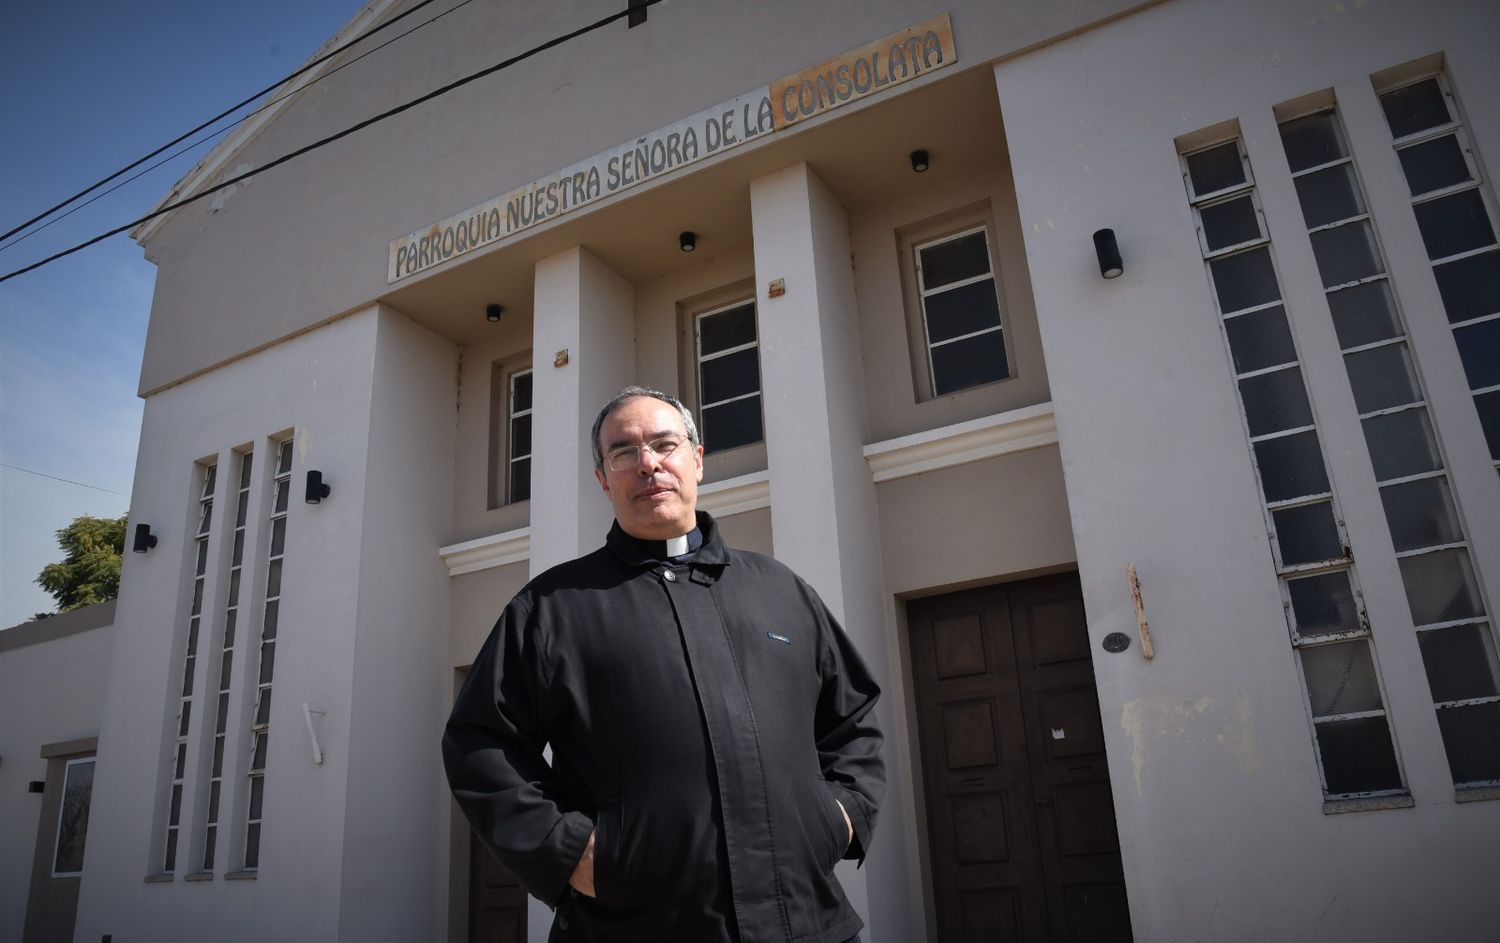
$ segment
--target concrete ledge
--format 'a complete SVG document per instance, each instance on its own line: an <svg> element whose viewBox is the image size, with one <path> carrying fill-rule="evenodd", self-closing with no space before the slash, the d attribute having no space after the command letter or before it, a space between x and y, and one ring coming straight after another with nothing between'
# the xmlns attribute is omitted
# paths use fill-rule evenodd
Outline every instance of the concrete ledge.
<svg viewBox="0 0 1500 943"><path fill-rule="evenodd" d="M253 870L239 870L235 871L225 872L224 879L228 881L244 881L248 880L252 881L257 879L257 872Z"/></svg>
<svg viewBox="0 0 1500 943"><path fill-rule="evenodd" d="M1409 795L1376 796L1375 797L1329 800L1323 802L1323 814L1337 814L1395 809L1412 808L1415 804L1414 799Z"/></svg>
<svg viewBox="0 0 1500 943"><path fill-rule="evenodd" d="M103 603L23 623L0 631L0 653L100 628L112 626L115 617L116 601L112 600Z"/></svg>
<svg viewBox="0 0 1500 943"><path fill-rule="evenodd" d="M1463 803L1496 800L1500 800L1500 787L1477 787L1473 788L1459 789L1455 791L1455 802Z"/></svg>
<svg viewBox="0 0 1500 943"><path fill-rule="evenodd" d="M175 875L171 873L156 873L152 874L147 874L144 878L144 883L153 884L159 884L172 883L175 879Z"/></svg>
<svg viewBox="0 0 1500 943"><path fill-rule="evenodd" d="M697 507L708 512L717 518L725 517L771 506L769 471L761 470L699 487Z"/></svg>
<svg viewBox="0 0 1500 943"><path fill-rule="evenodd" d="M1058 440L1053 405L1047 402L868 445L862 450L876 482L886 481L1020 451L1056 444Z"/></svg>
<svg viewBox="0 0 1500 943"><path fill-rule="evenodd" d="M87 737L67 741L45 744L40 748L40 758L51 758L97 752L98 737Z"/></svg>
<svg viewBox="0 0 1500 943"><path fill-rule="evenodd" d="M210 882L214 880L214 874L209 871L194 871L184 875L183 880L186 882Z"/></svg>

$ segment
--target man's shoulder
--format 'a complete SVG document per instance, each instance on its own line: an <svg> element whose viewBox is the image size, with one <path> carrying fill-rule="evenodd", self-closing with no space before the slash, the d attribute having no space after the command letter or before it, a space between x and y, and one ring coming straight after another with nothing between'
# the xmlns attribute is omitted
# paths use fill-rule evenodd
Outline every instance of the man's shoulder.
<svg viewBox="0 0 1500 943"><path fill-rule="evenodd" d="M537 598L571 590L583 590L601 587L603 583L611 578L617 578L620 568L616 560L606 547L601 547L585 555L554 565L531 579L523 591L524 595Z"/></svg>
<svg viewBox="0 0 1500 943"><path fill-rule="evenodd" d="M753 551L739 549L725 546L730 563L729 571L731 575L752 576L764 579L786 580L798 583L804 582L790 567L771 556Z"/></svg>

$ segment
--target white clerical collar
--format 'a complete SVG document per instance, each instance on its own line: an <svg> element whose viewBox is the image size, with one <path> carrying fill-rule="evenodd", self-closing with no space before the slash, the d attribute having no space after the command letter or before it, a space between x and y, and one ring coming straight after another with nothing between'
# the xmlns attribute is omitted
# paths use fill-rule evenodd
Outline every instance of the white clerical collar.
<svg viewBox="0 0 1500 943"><path fill-rule="evenodd" d="M686 554L689 550L689 542L687 533L679 536L667 539L665 543L666 556L670 557L674 557Z"/></svg>

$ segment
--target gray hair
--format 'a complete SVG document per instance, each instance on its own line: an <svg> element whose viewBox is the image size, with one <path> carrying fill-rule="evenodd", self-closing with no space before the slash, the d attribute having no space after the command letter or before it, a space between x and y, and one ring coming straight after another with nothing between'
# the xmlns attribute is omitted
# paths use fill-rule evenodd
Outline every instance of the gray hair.
<svg viewBox="0 0 1500 943"><path fill-rule="evenodd" d="M592 453L595 469L603 468L604 458L600 443L600 434L603 424L609 416L628 400L640 397L652 398L673 406L681 416L690 442L695 447L701 444L699 434L690 410L677 398L665 392L632 384L624 388L617 393L603 406L592 426L591 439Z"/></svg>

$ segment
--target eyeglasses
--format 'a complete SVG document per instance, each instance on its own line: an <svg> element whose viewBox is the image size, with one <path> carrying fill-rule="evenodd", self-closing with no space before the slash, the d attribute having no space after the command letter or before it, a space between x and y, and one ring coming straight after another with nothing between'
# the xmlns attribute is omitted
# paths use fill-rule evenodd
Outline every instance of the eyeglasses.
<svg viewBox="0 0 1500 943"><path fill-rule="evenodd" d="M658 437L640 446L627 446L610 451L605 457L605 466L611 471L618 472L630 470L638 467L643 457L643 451L649 451L665 461L674 451L688 441L683 435L669 434Z"/></svg>

